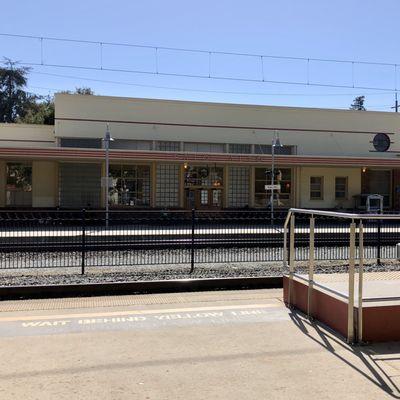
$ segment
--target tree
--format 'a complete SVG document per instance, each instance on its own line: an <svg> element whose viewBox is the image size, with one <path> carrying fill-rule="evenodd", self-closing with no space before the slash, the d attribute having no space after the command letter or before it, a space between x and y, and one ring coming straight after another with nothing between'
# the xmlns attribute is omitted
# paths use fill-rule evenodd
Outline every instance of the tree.
<svg viewBox="0 0 400 400"><path fill-rule="evenodd" d="M357 96L353 101L353 102L350 107L351 110L356 110L365 111L366 109L364 105L365 100L365 96Z"/></svg>
<svg viewBox="0 0 400 400"><path fill-rule="evenodd" d="M71 94L90 95L94 95L94 91L90 88L88 87L77 87L76 86L75 91L65 90L66 91L61 91L58 93Z"/></svg>
<svg viewBox="0 0 400 400"><path fill-rule="evenodd" d="M0 122L5 122L9 123L16 122L18 118L24 117L24 116L32 105L37 100L37 96L29 93L23 90L27 83L27 75L29 71L29 68L23 67L16 67L16 63L6 58L5 59L6 68L0 68Z"/></svg>
<svg viewBox="0 0 400 400"><path fill-rule="evenodd" d="M91 88L87 87L77 87L75 91L76 94L87 95L94 95L94 92Z"/></svg>
<svg viewBox="0 0 400 400"><path fill-rule="evenodd" d="M54 102L53 97L49 96L43 97L38 97L36 102L32 104L27 112L22 118L18 118L17 122L21 123L32 124L37 124L54 125L55 111Z"/></svg>

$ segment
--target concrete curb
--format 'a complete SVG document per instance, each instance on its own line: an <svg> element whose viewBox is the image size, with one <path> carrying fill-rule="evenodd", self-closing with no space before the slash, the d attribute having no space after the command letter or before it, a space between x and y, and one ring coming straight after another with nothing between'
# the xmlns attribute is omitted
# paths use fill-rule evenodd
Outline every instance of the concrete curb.
<svg viewBox="0 0 400 400"><path fill-rule="evenodd" d="M249 278L227 278L205 279L191 279L169 280L102 283L75 284L61 285L31 286L0 286L0 300L44 298L88 297L93 296L121 295L151 293L184 292L198 291L221 290L258 289L265 288L283 288L283 277L251 277Z"/></svg>

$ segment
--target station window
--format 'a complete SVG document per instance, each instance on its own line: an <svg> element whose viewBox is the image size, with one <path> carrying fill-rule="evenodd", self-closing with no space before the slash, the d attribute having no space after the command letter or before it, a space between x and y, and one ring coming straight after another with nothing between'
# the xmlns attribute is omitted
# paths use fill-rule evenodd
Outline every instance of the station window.
<svg viewBox="0 0 400 400"><path fill-rule="evenodd" d="M228 203L230 207L243 207L248 206L249 202L250 184L250 168L241 166L233 166L229 168L229 176L228 199Z"/></svg>
<svg viewBox="0 0 400 400"><path fill-rule="evenodd" d="M343 200L347 199L348 191L348 178L346 177L335 177L335 199L338 200Z"/></svg>
<svg viewBox="0 0 400 400"><path fill-rule="evenodd" d="M193 166L189 165L185 170L184 183L185 187L201 186L202 187L223 187L223 167L203 165L204 166Z"/></svg>
<svg viewBox="0 0 400 400"><path fill-rule="evenodd" d="M246 154L250 154L251 152L251 145L249 144L240 144L232 143L230 144L229 145L229 153Z"/></svg>
<svg viewBox="0 0 400 400"><path fill-rule="evenodd" d="M313 200L323 200L323 177L310 177L310 199Z"/></svg>
<svg viewBox="0 0 400 400"><path fill-rule="evenodd" d="M180 151L180 142L176 141L157 141L156 144L155 150L162 151Z"/></svg>
<svg viewBox="0 0 400 400"><path fill-rule="evenodd" d="M158 164L156 171L156 207L179 207L179 172L180 170L179 165L169 164Z"/></svg>
<svg viewBox="0 0 400 400"><path fill-rule="evenodd" d="M213 143L189 142L185 142L184 145L184 151L193 152L215 153L224 153L225 151L225 145L220 143Z"/></svg>
<svg viewBox="0 0 400 400"><path fill-rule="evenodd" d="M102 140L99 138L61 138L60 141L60 147L79 148L101 148L102 146Z"/></svg>
<svg viewBox="0 0 400 400"><path fill-rule="evenodd" d="M110 176L112 179L112 187L109 188L110 204L120 206L150 206L150 166L130 165L110 165Z"/></svg>
<svg viewBox="0 0 400 400"><path fill-rule="evenodd" d="M291 145L284 145L281 147L275 147L275 154L289 155L296 154L296 147ZM254 150L255 154L271 154L272 150L272 146L271 145L259 144L255 144L254 146Z"/></svg>
<svg viewBox="0 0 400 400"><path fill-rule="evenodd" d="M19 206L32 207L32 165L25 163L6 163L6 205L12 207Z"/></svg>
<svg viewBox="0 0 400 400"><path fill-rule="evenodd" d="M276 207L291 207L291 196L292 176L290 168L276 168L275 173L274 183L280 185L280 190L275 192ZM269 205L270 193L265 190L265 184L271 184L271 173L269 168L255 168L255 207L265 207Z"/></svg>
<svg viewBox="0 0 400 400"><path fill-rule="evenodd" d="M118 139L114 139L116 140L110 142L110 148L113 149L139 150L151 150L152 148L152 141L146 140L140 140Z"/></svg>

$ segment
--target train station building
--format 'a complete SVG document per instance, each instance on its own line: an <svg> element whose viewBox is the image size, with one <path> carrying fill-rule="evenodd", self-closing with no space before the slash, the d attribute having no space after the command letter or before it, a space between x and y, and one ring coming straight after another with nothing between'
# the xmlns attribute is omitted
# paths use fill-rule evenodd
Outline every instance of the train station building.
<svg viewBox="0 0 400 400"><path fill-rule="evenodd" d="M363 209L367 194L379 194L383 196L385 209L400 210L400 118L398 113L244 105L61 94L55 96L55 126L12 124L0 124L0 208L31 208L96 209L104 207L108 190L109 205L114 208L201 209L256 209L270 207L270 193L266 185L271 185L272 145L278 136L282 146L274 146L274 183L276 187L274 206L282 208L294 207L328 209ZM112 139L109 152L109 184L105 178L106 153L103 142L108 125Z"/></svg>

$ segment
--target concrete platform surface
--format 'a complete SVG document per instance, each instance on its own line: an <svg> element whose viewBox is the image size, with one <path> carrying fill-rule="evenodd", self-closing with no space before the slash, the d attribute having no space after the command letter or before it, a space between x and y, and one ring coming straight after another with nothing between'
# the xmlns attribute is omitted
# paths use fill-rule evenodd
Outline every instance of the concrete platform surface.
<svg viewBox="0 0 400 400"><path fill-rule="evenodd" d="M363 274L363 298L365 301L363 305L365 307L370 307L380 305L400 305L400 271L391 271L389 272L368 272ZM315 274L314 277L315 282L322 284L329 288L337 291L348 297L348 274L341 273L343 274ZM359 277L357 272L355 275L355 305L358 306L358 287ZM370 301L373 299L385 299L385 302L377 301L378 302ZM308 276L302 275L306 278Z"/></svg>
<svg viewBox="0 0 400 400"><path fill-rule="evenodd" d="M251 291L239 291L108 297L104 298L41 300L0 303L0 399L69 399L186 399L373 399L400 398L400 344L396 343L355 348L350 347L331 332L319 325L310 323L302 315L288 309L282 304L281 290L255 290Z"/></svg>

